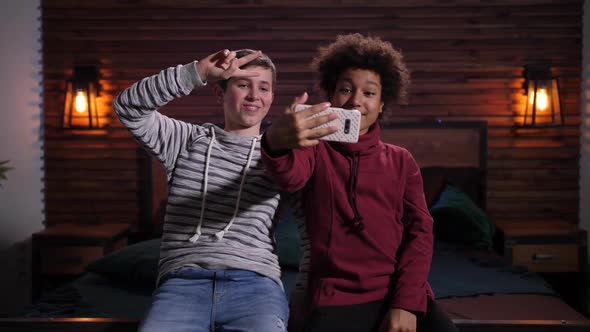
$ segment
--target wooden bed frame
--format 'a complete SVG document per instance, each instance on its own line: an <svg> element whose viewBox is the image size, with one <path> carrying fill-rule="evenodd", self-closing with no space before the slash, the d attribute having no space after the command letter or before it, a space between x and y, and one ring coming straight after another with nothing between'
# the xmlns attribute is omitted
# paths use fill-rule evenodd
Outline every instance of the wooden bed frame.
<svg viewBox="0 0 590 332"><path fill-rule="evenodd" d="M33 318L29 319L9 318L0 318L0 330L5 331L74 332L136 332L140 323L137 319L111 318ZM583 322L567 322L550 320L463 320L453 320L461 332L526 332L530 331L539 332L587 332L590 328L590 324Z"/></svg>
<svg viewBox="0 0 590 332"><path fill-rule="evenodd" d="M484 210L486 209L487 193L486 177L487 167L487 122L481 121L477 122L459 122L397 123L385 125L381 127L381 137L384 142L391 143L405 148L410 151L420 167L424 176L424 169L436 168L445 173L446 178L461 181L464 174L453 174L452 170L470 170L477 173L473 179L472 190L468 193L477 205Z"/></svg>
<svg viewBox="0 0 590 332"><path fill-rule="evenodd" d="M480 189L476 203L485 209L486 195L486 176L487 126L486 122L438 122L434 123L396 123L382 126L382 137L384 141L389 142L406 147L414 156L421 167L477 168L481 171L477 185ZM89 332L107 331L111 332L136 331L140 320L136 318L78 318L0 318L0 331L40 331ZM586 321L532 320L479 320L453 319L456 324L462 332L505 332L544 331L548 332L569 331L590 331L590 323ZM162 173L153 169L151 161L147 158L149 165L145 167L152 174L148 177L146 186L151 193L152 188L162 188ZM156 198L150 194L145 196L145 200L151 202L148 206L157 209L158 201L162 199L161 194ZM151 213L147 218L153 221L155 216Z"/></svg>

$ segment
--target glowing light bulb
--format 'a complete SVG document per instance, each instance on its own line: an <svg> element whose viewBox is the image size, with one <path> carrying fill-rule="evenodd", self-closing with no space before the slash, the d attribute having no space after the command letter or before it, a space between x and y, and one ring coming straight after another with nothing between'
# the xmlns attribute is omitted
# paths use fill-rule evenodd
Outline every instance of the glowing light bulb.
<svg viewBox="0 0 590 332"><path fill-rule="evenodd" d="M537 107L540 111L544 111L547 109L548 103L548 97L546 89L542 88L538 90L538 94L536 99Z"/></svg>
<svg viewBox="0 0 590 332"><path fill-rule="evenodd" d="M76 112L81 113L83 113L87 111L87 100L86 95L83 90L78 90L75 97L75 108Z"/></svg>
<svg viewBox="0 0 590 332"><path fill-rule="evenodd" d="M538 110L542 112L546 110L548 106L548 97L547 92L545 88L539 88L538 91L536 99L536 105ZM529 100L529 104L531 104L532 105L535 101L535 92L533 91L530 95Z"/></svg>

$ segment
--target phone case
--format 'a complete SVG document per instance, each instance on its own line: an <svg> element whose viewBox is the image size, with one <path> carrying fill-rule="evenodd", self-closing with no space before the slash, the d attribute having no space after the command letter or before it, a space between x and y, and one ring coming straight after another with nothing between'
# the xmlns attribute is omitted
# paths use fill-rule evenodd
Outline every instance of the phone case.
<svg viewBox="0 0 590 332"><path fill-rule="evenodd" d="M314 115L311 118L331 113L336 113L339 118L318 127L319 128L330 126L334 126L338 128L338 131L332 134L319 138L322 140L352 143L356 143L358 140L359 132L360 128L361 114L358 110L346 110L348 109L330 107L324 111ZM296 113L312 106L303 104L298 104L295 108Z"/></svg>

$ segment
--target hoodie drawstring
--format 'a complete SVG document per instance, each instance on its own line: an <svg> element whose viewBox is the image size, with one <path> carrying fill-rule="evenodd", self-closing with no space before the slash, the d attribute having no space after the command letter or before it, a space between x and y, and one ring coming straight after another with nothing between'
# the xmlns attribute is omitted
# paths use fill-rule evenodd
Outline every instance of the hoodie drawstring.
<svg viewBox="0 0 590 332"><path fill-rule="evenodd" d="M357 204L356 193L359 168L360 159L360 155L361 154L357 153L352 156L351 160L350 173L350 179L348 183L348 194L349 202L353 210L354 215L353 220L350 221L350 225L353 232L361 232L364 228L363 219L358 210Z"/></svg>
<svg viewBox="0 0 590 332"><path fill-rule="evenodd" d="M236 217L239 211L239 207L243 188L245 181L251 162L258 138L254 137L251 145L246 164L244 167L233 215L231 219L223 229L215 234L215 236L218 241L222 239L226 233L233 224ZM201 231L206 203L208 176L211 152L215 139L215 132L212 126L211 131L212 138L208 147L206 157L202 203L199 221L196 232L189 240L191 243L196 243L201 235Z"/></svg>
<svg viewBox="0 0 590 332"><path fill-rule="evenodd" d="M225 228L215 234L217 240L221 240L225 234L233 224L236 217L239 211L239 207L241 198L241 195L245 181L250 165L256 145L257 139L255 136L252 141L251 147L248 156L246 164L244 168L240 185L238 193L235 207L233 215L230 221Z"/></svg>
<svg viewBox="0 0 590 332"><path fill-rule="evenodd" d="M196 243L202 233L201 232L202 224L206 205L206 201L208 181L208 176L210 161L210 157L211 153L215 140L215 131L213 127L210 127L211 136L212 136L207 150L205 162L203 192L200 216L196 232L189 240L191 243Z"/></svg>

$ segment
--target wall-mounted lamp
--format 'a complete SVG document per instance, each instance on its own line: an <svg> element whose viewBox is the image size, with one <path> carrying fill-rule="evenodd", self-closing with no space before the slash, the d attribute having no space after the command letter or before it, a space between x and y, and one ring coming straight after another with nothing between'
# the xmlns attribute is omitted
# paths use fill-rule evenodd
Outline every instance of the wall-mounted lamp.
<svg viewBox="0 0 590 332"><path fill-rule="evenodd" d="M536 127L559 126L564 125L564 115L559 90L559 83L557 78L552 76L549 65L545 63L538 63L526 65L524 74L525 78L525 86L527 98L524 115L523 127Z"/></svg>
<svg viewBox="0 0 590 332"><path fill-rule="evenodd" d="M97 102L96 99L99 94L100 87L98 82L99 78L98 69L94 66L76 66L73 73L73 77L66 82L66 94L65 105L62 117L62 128L67 129L95 129L99 126Z"/></svg>

